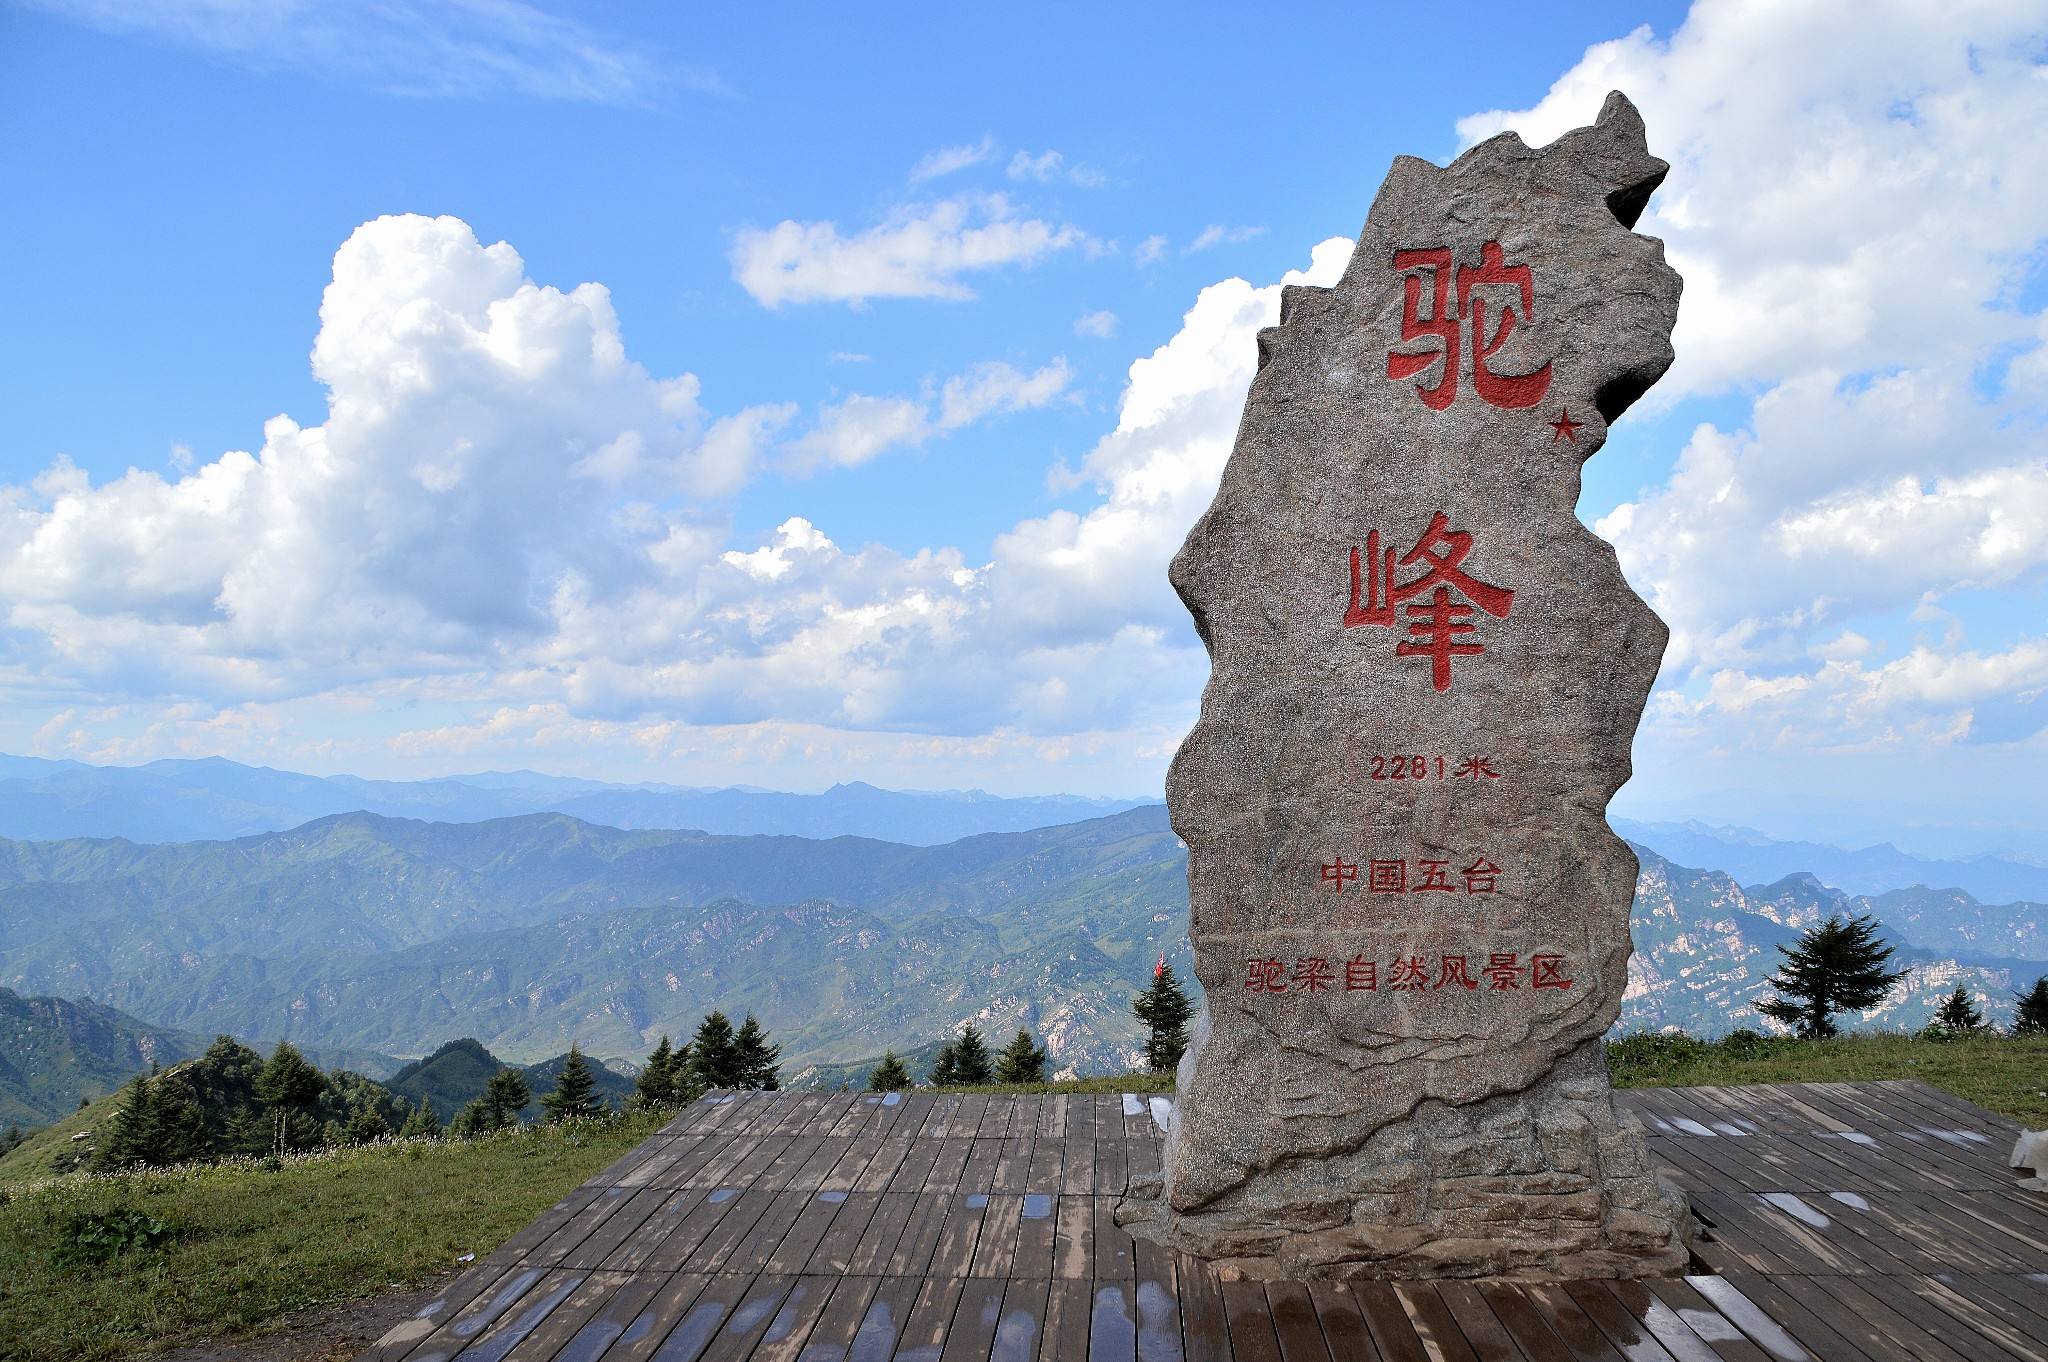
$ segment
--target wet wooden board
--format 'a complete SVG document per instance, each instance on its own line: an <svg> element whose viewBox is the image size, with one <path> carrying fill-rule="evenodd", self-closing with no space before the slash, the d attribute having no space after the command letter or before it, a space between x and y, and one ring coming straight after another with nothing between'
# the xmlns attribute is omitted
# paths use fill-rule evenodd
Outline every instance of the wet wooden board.
<svg viewBox="0 0 2048 1362"><path fill-rule="evenodd" d="M1130 1236L1114 1215L1126 1183L1160 1169L1164 1107L1139 1094L714 1094L684 1112L467 1270L362 1356L380 1362L910 1362L1976 1362L2048 1362L2048 1197L2019 1190L2004 1160L2017 1126L1923 1083L1820 1084L1626 1091L1617 1100L1644 1124L1661 1171L1690 1194L1702 1220L1691 1276L1640 1282L1265 1282L1222 1279L1211 1266Z"/></svg>

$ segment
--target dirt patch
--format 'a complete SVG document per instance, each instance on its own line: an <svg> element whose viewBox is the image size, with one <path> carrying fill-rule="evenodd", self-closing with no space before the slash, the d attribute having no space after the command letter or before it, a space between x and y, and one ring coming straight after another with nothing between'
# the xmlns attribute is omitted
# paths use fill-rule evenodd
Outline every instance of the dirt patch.
<svg viewBox="0 0 2048 1362"><path fill-rule="evenodd" d="M147 1354L152 1362L348 1362L393 1326L410 1317L443 1287L445 1278L418 1288L395 1291L345 1304L300 1312L270 1323L262 1332L219 1341L205 1340L165 1353Z"/></svg>

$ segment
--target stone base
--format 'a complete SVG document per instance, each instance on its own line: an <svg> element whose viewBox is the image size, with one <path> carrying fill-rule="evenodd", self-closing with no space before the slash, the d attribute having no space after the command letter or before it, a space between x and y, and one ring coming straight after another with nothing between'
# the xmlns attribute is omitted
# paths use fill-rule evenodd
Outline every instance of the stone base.
<svg viewBox="0 0 2048 1362"><path fill-rule="evenodd" d="M1484 1278L1559 1280L1677 1275L1686 1270L1693 1220L1681 1194L1658 1179L1649 1164L1641 1123L1616 1109L1604 1073L1573 1079L1565 1065L1533 1089L1458 1108L1433 1101L1371 1135L1361 1147L1265 1170L1237 1189L1199 1208L1173 1209L1164 1177L1133 1184L1116 1217L1135 1234L1212 1262L1226 1274L1267 1280Z"/></svg>

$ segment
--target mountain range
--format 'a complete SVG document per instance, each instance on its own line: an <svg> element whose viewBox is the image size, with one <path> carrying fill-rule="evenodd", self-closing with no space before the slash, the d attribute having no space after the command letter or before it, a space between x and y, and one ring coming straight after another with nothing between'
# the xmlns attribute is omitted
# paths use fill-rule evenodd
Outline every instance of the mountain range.
<svg viewBox="0 0 2048 1362"><path fill-rule="evenodd" d="M1657 847L1661 854L1685 864L1718 867L1746 883L1768 883L1802 872L1852 895L1872 895L1898 889L1939 886L1960 890L1986 902L2048 901L2048 866L2011 855L1986 855L1969 858L1935 858L1912 855L1884 842L1853 849L1809 841L1783 841L1743 827L1712 826L1698 822L1640 822L1618 817L1610 821L1617 832L1632 841Z"/></svg>
<svg viewBox="0 0 2048 1362"><path fill-rule="evenodd" d="M839 1075L890 1048L915 1052L971 1019L996 1038L1023 1024L1048 1043L1056 1070L1104 1071L1133 1065L1140 1035L1128 1003L1162 953L1187 977L1185 852L1154 804L1092 820L923 847L851 837L819 839L601 827L554 813L468 823L429 823L356 812L234 841L145 846L115 840L0 841L0 987L111 1005L156 1027L192 1035L283 1036L300 1044L410 1055L465 1036L517 1061L560 1054L573 1039L594 1055L635 1063L663 1030L680 1040L709 1009L756 1013L782 1044L789 1082ZM1757 1021L1748 1004L1799 929L1832 912L1873 912L1914 974L1864 1025L1916 1027L1958 982L2003 1016L2012 991L2048 969L2043 903L1984 904L1959 891L1912 890L1853 897L1804 875L1746 887L1726 872L1690 869L1640 846L1635 963L1622 1024L1711 1035Z"/></svg>
<svg viewBox="0 0 2048 1362"><path fill-rule="evenodd" d="M779 832L821 838L853 834L920 846L937 844L984 832L1019 831L1100 816L1155 801L1056 796L1008 798L970 791L892 791L859 782L842 783L818 794L796 794L740 787L713 789L657 784L625 785L524 771L481 773L418 781L369 780L343 775L322 777L244 765L220 758L159 760L132 768L0 755L0 836L22 839L121 838L141 842L224 840L297 827L314 819L356 811L445 822L472 822L538 812L557 812L616 828L692 829L730 834Z"/></svg>

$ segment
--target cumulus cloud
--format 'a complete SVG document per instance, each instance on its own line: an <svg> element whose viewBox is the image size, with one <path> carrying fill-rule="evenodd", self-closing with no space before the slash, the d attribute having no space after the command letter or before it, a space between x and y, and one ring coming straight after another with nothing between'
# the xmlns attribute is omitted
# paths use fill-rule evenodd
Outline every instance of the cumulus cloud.
<svg viewBox="0 0 2048 1362"><path fill-rule="evenodd" d="M1823 744L1828 731L1982 738L2048 722L2048 706L1987 725L1982 704L1903 683L1929 666L1925 653L1875 660L1938 610L1952 675L1976 669L1987 686L2022 685L2008 661L2032 656L2027 638L1994 638L1970 650L1960 617L1935 603L1981 600L1971 618L2007 621L2048 570L2048 459L2035 374L2048 324L2023 302L2048 223L2048 161L2016 152L2048 118L2038 6L1982 2L1935 11L1904 3L1777 6L1748 0L1702 0L1665 40L1645 28L1591 48L1533 109L1476 114L1458 126L1467 143L1513 128L1537 144L1585 121L1609 88L1625 89L1644 111L1654 147L1674 168L1637 227L1662 239L1687 283L1675 341L1679 361L1648 400L1652 412L1696 395L1748 398L1747 413L1697 426L1667 479L1599 519L1631 578L1674 627L1659 721L1697 723L1703 740L1728 745ZM1833 647L1844 637L1862 641L1853 658Z"/></svg>
<svg viewBox="0 0 2048 1362"><path fill-rule="evenodd" d="M737 486L792 409L766 405L714 419L701 405L695 377L656 378L626 357L608 291L592 283L565 292L529 281L512 246L483 246L459 219L400 216L365 223L337 252L313 352L314 373L329 391L328 420L307 428L282 415L266 423L256 452L233 451L171 480L139 469L97 486L61 459L28 487L0 491L0 586L13 628L44 640L58 669L106 686L259 694L491 653L549 633L549 596L565 578L618 585L648 572L646 553L670 532L654 501L718 495Z"/></svg>
<svg viewBox="0 0 2048 1362"><path fill-rule="evenodd" d="M586 26L521 0L401 0L371 5L331 6L287 0L270 3L223 3L219 0L153 0L145 5L113 0L27 0L35 6L106 32L143 37L200 50L261 72L285 68L326 79L352 81L395 94L471 98L508 92L543 98L630 105L647 103L673 85L707 93L728 94L726 85L710 70L670 60L657 63L625 44L612 42Z"/></svg>
<svg viewBox="0 0 2048 1362"><path fill-rule="evenodd" d="M873 298L893 297L962 300L976 296L960 276L1005 266L1030 266L1052 254L1089 243L1086 234L1075 227L1022 216L1003 195L970 195L897 211L882 223L849 237L833 223L785 221L769 229L746 228L736 234L731 256L734 278L756 301L773 309L787 303L831 301L861 304Z"/></svg>

